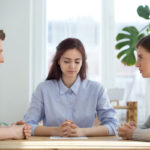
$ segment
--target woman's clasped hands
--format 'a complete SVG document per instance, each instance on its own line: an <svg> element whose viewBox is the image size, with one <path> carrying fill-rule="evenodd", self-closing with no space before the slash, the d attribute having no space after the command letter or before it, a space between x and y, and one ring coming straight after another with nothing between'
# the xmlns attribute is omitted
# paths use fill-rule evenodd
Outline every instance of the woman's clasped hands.
<svg viewBox="0 0 150 150"><path fill-rule="evenodd" d="M69 120L64 120L66 121L62 123L59 127L60 136L65 137L76 137L85 136L83 131L81 127L80 129L73 121Z"/></svg>

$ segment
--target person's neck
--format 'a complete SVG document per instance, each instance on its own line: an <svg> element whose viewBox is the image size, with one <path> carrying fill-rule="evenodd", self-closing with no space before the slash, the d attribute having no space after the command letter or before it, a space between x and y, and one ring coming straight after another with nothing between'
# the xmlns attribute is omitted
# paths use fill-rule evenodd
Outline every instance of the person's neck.
<svg viewBox="0 0 150 150"><path fill-rule="evenodd" d="M76 81L77 77L74 78L62 77L62 80L65 85L69 88L72 86L75 81Z"/></svg>

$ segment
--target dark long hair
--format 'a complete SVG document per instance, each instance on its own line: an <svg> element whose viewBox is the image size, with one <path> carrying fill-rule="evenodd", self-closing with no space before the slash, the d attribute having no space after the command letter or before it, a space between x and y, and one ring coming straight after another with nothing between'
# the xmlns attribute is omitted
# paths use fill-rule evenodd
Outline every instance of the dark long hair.
<svg viewBox="0 0 150 150"><path fill-rule="evenodd" d="M48 75L46 79L46 80L50 80L54 79L59 80L62 75L62 72L58 63L61 57L64 53L66 51L69 49L73 49L75 48L81 53L82 57L82 65L80 69L79 74L81 79L85 79L86 77L87 66L86 59L87 59L85 49L82 43L79 39L73 38L68 38L66 39L59 43L59 44L56 48L56 53L53 59L53 62Z"/></svg>
<svg viewBox="0 0 150 150"><path fill-rule="evenodd" d="M5 34L3 30L0 30L0 39L3 40L5 39Z"/></svg>
<svg viewBox="0 0 150 150"><path fill-rule="evenodd" d="M141 46L146 49L146 51L150 53L150 35L149 35L147 36L146 36L140 40L139 41L136 46L136 48L140 48L138 47Z"/></svg>

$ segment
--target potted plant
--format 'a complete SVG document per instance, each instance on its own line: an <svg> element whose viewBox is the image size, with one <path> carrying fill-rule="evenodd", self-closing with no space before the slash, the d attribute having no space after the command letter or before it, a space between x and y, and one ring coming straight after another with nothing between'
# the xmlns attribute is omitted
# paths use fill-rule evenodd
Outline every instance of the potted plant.
<svg viewBox="0 0 150 150"><path fill-rule="evenodd" d="M119 51L117 55L117 58L120 59L123 64L130 66L135 64L136 63L136 59L135 55L136 45L139 40L145 36L149 34L150 34L150 23L149 23L140 30L139 30L134 26L128 26L123 28L122 31L124 32L118 33L118 35L116 37L117 44L115 46L116 50L120 50ZM150 8L146 5L145 7L140 5L137 9L137 12L139 16L145 19L150 20Z"/></svg>

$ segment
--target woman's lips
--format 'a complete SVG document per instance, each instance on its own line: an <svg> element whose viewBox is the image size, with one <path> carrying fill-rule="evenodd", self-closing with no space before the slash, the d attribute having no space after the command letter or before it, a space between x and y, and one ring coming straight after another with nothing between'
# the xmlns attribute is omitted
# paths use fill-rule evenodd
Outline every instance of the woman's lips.
<svg viewBox="0 0 150 150"><path fill-rule="evenodd" d="M140 73L142 73L142 70L140 70Z"/></svg>
<svg viewBox="0 0 150 150"><path fill-rule="evenodd" d="M74 73L76 71L68 71L68 73Z"/></svg>

